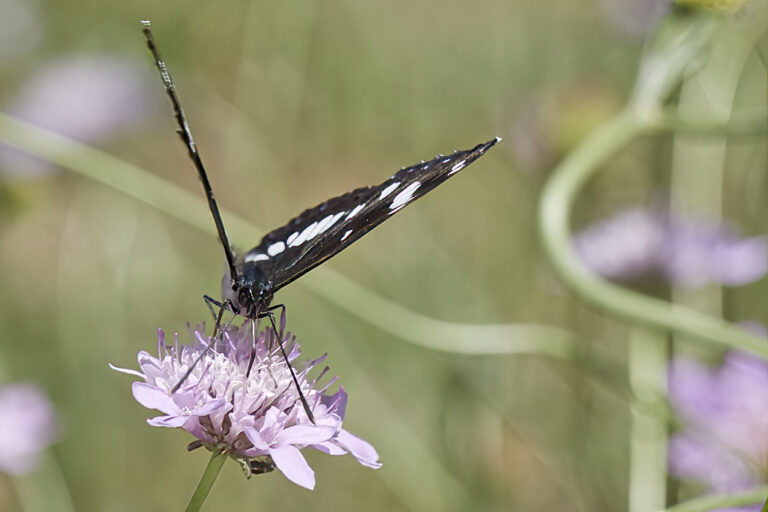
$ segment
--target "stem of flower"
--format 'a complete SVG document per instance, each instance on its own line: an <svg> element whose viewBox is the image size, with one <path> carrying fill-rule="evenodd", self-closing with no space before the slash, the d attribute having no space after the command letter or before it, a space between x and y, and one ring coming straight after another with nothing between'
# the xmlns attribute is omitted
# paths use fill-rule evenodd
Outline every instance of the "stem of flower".
<svg viewBox="0 0 768 512"><path fill-rule="evenodd" d="M667 442L667 419L665 399L666 393L667 353L667 337L657 330L635 325L630 334L629 345L629 379L633 394L631 406L631 426L629 480L629 512L645 512L664 508L666 504Z"/></svg>
<svg viewBox="0 0 768 512"><path fill-rule="evenodd" d="M216 450L213 454L194 492L186 509L186 512L196 512L200 510L219 474L227 457L225 453Z"/></svg>

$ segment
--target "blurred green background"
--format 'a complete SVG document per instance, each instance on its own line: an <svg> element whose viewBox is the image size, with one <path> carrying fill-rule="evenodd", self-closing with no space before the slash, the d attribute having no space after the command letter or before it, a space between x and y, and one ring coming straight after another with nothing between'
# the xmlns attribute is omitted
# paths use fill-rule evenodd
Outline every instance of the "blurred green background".
<svg viewBox="0 0 768 512"><path fill-rule="evenodd" d="M345 428L376 445L385 466L376 472L361 467L351 458L305 453L318 478L315 492L300 489L277 472L245 480L236 464L228 463L207 502L207 510L622 510L626 508L629 411L624 386L627 326L584 306L559 283L541 252L535 228L537 198L551 165L595 126L616 111L630 92L646 32L663 1L481 0L473 3L312 1L126 2L0 0L0 24L10 36L0 36L0 111L21 116L33 105L51 105L27 117L53 128L106 115L105 128L82 128L79 138L203 198L196 175L177 136L167 100L140 31L139 19L152 19L156 40L171 70L220 204L264 230L274 228L305 208L351 188L380 182L401 167L499 136L505 140L474 165L328 263L369 290L428 317L460 323L534 323L569 328L582 346L600 355L601 367L539 355L472 356L434 352L408 343L340 309L302 284L318 278L315 271L278 294L306 357L329 353L328 363L350 394ZM186 336L186 324L209 319L202 294L218 296L224 264L216 239L118 192L78 175L5 152L0 171L0 370L3 382L36 381L50 394L60 416L60 441L51 450L77 510L179 510L186 502L209 456L202 450L187 454L188 433L147 427L149 412L132 400L129 377L108 370L107 363L134 368L138 350L155 351L157 327ZM626 206L649 204L668 188L673 135L641 141L616 158L577 205L576 228ZM767 232L764 144L758 138L729 146L725 167L724 214L750 235ZM32 94L41 75L81 59L112 63L105 88L128 91L90 103L76 80L53 80L56 97L47 103ZM764 304L768 291L765 280L725 292L722 306L729 320L768 320ZM765 70L754 55L748 59L738 97L749 106L765 98ZM0 478L0 510L18 510L12 486ZM644 291L666 297L668 289L644 284ZM257 240L235 239L239 247L254 246Z"/></svg>

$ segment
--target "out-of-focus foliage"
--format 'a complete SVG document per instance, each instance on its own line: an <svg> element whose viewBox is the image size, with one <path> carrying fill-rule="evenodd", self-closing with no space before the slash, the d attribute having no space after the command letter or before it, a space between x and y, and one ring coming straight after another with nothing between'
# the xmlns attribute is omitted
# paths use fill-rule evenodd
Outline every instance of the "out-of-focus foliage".
<svg viewBox="0 0 768 512"><path fill-rule="evenodd" d="M629 407L624 389L627 325L585 307L560 284L544 259L535 231L538 194L549 168L598 124L615 112L630 93L646 32L666 9L666 2L641 0L425 2L265 2L234 0L185 3L0 0L0 111L25 117L25 101L42 91L34 106L51 105L26 119L94 145L197 194L200 184L176 135L171 113L140 31L139 19L152 19L155 36L173 74L219 202L264 229L274 228L305 208L354 187L380 182L401 167L500 135L506 139L488 155L327 264L387 298L434 318L463 323L537 323L565 327L578 335L580 348L600 356L589 364L537 356L461 357L416 348L357 319L303 289L300 279L276 297L290 307L290 325L308 358L327 353L349 396L344 426L375 445L385 466L376 471L362 470L353 459L306 453L318 481L314 492L299 489L276 473L245 480L236 464L227 464L207 504L209 510L623 510L627 504ZM36 381L49 393L60 418L59 441L52 451L77 510L177 510L185 504L208 458L202 451L186 453L186 433L148 428L144 421L150 414L131 399L129 379L108 370L108 362L131 368L140 349L154 350L157 327L188 337L187 322L211 321L202 293L218 296L224 265L218 241L103 186L0 148L0 382ZM639 141L610 162L576 206L576 229L626 208L659 204L670 189L674 135ZM745 238L768 233L765 144L759 137L729 145L723 161L722 216L738 225ZM765 279L722 293L723 310L728 320L768 322ZM766 68L754 51L746 58L733 109L765 107ZM0 476L0 510L20 510L17 496ZM636 289L667 299L671 290L657 281L633 283ZM102 62L75 81L63 64ZM720 147L722 140L698 140L698 147ZM242 248L257 240L234 240Z"/></svg>

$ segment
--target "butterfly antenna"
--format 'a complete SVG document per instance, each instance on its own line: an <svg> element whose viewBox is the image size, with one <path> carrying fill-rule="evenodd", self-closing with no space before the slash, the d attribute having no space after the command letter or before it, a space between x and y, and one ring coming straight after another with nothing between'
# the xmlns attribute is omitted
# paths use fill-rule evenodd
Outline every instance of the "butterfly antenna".
<svg viewBox="0 0 768 512"><path fill-rule="evenodd" d="M219 238L223 246L233 283L237 282L238 275L235 265L233 252L231 248L211 185L190 130L175 89L175 85L171 76L168 71L165 63L162 59L153 38L150 21L142 21L143 32L149 48L153 55L157 67L160 72L165 88L173 106L175 118L179 127L178 133L188 150L189 155L197 170L205 192L210 210L215 223Z"/></svg>

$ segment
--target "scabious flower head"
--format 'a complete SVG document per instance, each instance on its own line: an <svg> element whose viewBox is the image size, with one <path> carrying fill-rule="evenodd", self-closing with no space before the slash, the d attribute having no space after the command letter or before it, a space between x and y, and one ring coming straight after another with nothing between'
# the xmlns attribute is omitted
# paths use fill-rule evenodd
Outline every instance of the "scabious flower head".
<svg viewBox="0 0 768 512"><path fill-rule="evenodd" d="M704 483L711 492L724 493L749 490L768 481L768 362L747 354L733 351L729 353L720 368L712 369L695 360L679 357L671 362L669 375L670 403L685 427L671 439L669 450L670 473L679 478ZM761 510L759 506L731 510Z"/></svg>
<svg viewBox="0 0 768 512"><path fill-rule="evenodd" d="M41 452L55 441L55 424L53 407L44 393L34 385L21 383L0 388L0 471L13 474L26 474L35 469Z"/></svg>
<svg viewBox="0 0 768 512"><path fill-rule="evenodd" d="M742 238L729 226L648 208L632 208L618 213L614 216L596 223L576 235L574 239L574 246L586 264L594 270L607 278L619 281L626 281L651 276L659 276L671 284L691 289L697 288L712 282L733 286L748 284L764 276L768 270L768 239L764 236Z"/></svg>
<svg viewBox="0 0 768 512"><path fill-rule="evenodd" d="M332 455L352 454L362 465L376 469L380 467L376 450L368 443L342 428L348 396L343 388L332 394L326 392L336 382L335 378L321 386L320 381L327 371L327 366L314 378L309 378L310 371L326 359L326 355L307 363L295 374L315 419L314 425L305 412L289 368L281 354L274 330L268 329L258 331L249 319L241 325L224 327L214 342L199 329L193 331L193 344L179 346L177 336L173 346L167 346L163 332L159 331L159 353L156 358L143 351L138 356L140 371L116 369L142 378L143 382L133 382L133 397L145 407L162 411L164 415L148 419L149 425L185 429L199 440L190 446L204 445L212 450L219 450L239 460L245 469L255 473L278 469L292 482L310 489L314 488L314 474L299 450L310 447ZM290 361L294 364L300 353L294 337L289 334L283 342ZM178 390L172 392L175 386L183 381Z"/></svg>

